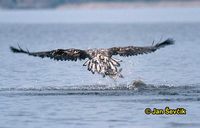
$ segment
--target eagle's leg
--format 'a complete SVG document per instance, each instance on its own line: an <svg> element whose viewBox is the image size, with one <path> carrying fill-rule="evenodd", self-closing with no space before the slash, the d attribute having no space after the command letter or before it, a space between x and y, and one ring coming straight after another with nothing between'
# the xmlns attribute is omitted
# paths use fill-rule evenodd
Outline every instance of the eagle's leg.
<svg viewBox="0 0 200 128"><path fill-rule="evenodd" d="M110 69L105 72L105 75L107 75L111 78L113 79L117 79L119 77L120 78L124 78L122 74L121 75L122 68L121 68L118 70L119 69L115 70Z"/></svg>

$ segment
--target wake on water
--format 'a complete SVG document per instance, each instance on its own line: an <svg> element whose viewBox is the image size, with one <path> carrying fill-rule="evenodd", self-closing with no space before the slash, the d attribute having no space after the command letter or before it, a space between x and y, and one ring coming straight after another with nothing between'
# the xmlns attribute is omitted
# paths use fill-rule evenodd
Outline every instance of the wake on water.
<svg viewBox="0 0 200 128"><path fill-rule="evenodd" d="M160 85L147 84L142 81L138 80L139 81L134 81L130 84L121 84L112 86L108 85L101 85L97 84L93 85L83 85L65 86L59 87L61 86L50 86L40 87L36 88L36 87L32 88L28 87L29 88L0 88L0 95L3 96L18 96L22 95L31 96L46 96L53 95L51 96L68 95L89 95L110 96L134 96L132 95L141 96L145 96L152 95L163 96L170 95L177 96L181 96L188 97L184 100L190 100L200 101L200 96L199 98L200 90L200 84L184 85L180 86Z"/></svg>

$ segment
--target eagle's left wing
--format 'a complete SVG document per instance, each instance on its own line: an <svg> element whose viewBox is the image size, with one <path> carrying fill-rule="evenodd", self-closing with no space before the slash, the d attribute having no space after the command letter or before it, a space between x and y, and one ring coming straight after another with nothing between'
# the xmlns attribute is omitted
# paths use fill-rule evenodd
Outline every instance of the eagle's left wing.
<svg viewBox="0 0 200 128"><path fill-rule="evenodd" d="M164 41L155 45L143 47L130 46L124 47L113 47L108 49L108 52L110 56L114 55L127 56L133 56L141 54L145 54L153 52L160 48L165 47L165 46L174 44L174 40L172 39L168 39Z"/></svg>
<svg viewBox="0 0 200 128"><path fill-rule="evenodd" d="M11 46L10 48L13 53L22 53L27 54L29 55L43 58L46 57L56 60L67 61L65 60L71 61L75 61L79 59L80 60L85 59L90 57L88 53L84 50L76 49L60 49L48 51L38 52L30 52L27 50L23 50L19 45L19 48L16 48Z"/></svg>

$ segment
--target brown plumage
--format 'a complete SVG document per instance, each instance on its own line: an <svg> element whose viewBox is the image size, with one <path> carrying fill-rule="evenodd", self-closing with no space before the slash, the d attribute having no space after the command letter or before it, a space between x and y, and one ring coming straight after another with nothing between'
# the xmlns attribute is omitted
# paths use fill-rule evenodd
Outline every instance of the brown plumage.
<svg viewBox="0 0 200 128"><path fill-rule="evenodd" d="M172 39L168 39L164 41L155 45L144 47L129 46L125 47L114 47L106 49L90 49L86 50L74 49L60 49L48 51L38 52L29 52L28 50L24 50L19 46L16 48L11 46L10 48L13 53L22 53L27 54L31 56L35 56L43 58L46 57L56 60L67 61L73 61L88 59L83 65L83 66L87 66L89 71L90 71L94 74L95 72L101 74L102 74L103 77L108 76L112 78L123 77L120 73L122 69L120 68L119 70L121 60L118 60L111 57L114 55L127 56L133 56L141 54L145 54L149 53L154 52L158 49L166 46L174 44L174 40Z"/></svg>

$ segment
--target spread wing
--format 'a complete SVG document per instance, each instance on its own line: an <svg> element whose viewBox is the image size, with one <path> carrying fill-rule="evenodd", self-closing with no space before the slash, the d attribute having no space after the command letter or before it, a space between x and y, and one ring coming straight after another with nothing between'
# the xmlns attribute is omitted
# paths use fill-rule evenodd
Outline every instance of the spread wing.
<svg viewBox="0 0 200 128"><path fill-rule="evenodd" d="M128 56L133 56L141 54L145 54L149 53L154 52L158 49L164 47L168 45L170 45L174 44L174 40L172 39L168 39L164 41L155 45L144 47L126 46L128 47L113 47L108 49L109 53L109 55L113 56L112 55Z"/></svg>
<svg viewBox="0 0 200 128"><path fill-rule="evenodd" d="M67 61L67 60L70 61L82 60L88 58L89 58L89 54L84 50L76 49L60 49L48 51L38 52L30 52L27 50L23 50L20 46L17 48L11 46L10 48L13 53L22 53L27 54L29 55L43 58L46 57L56 60Z"/></svg>

